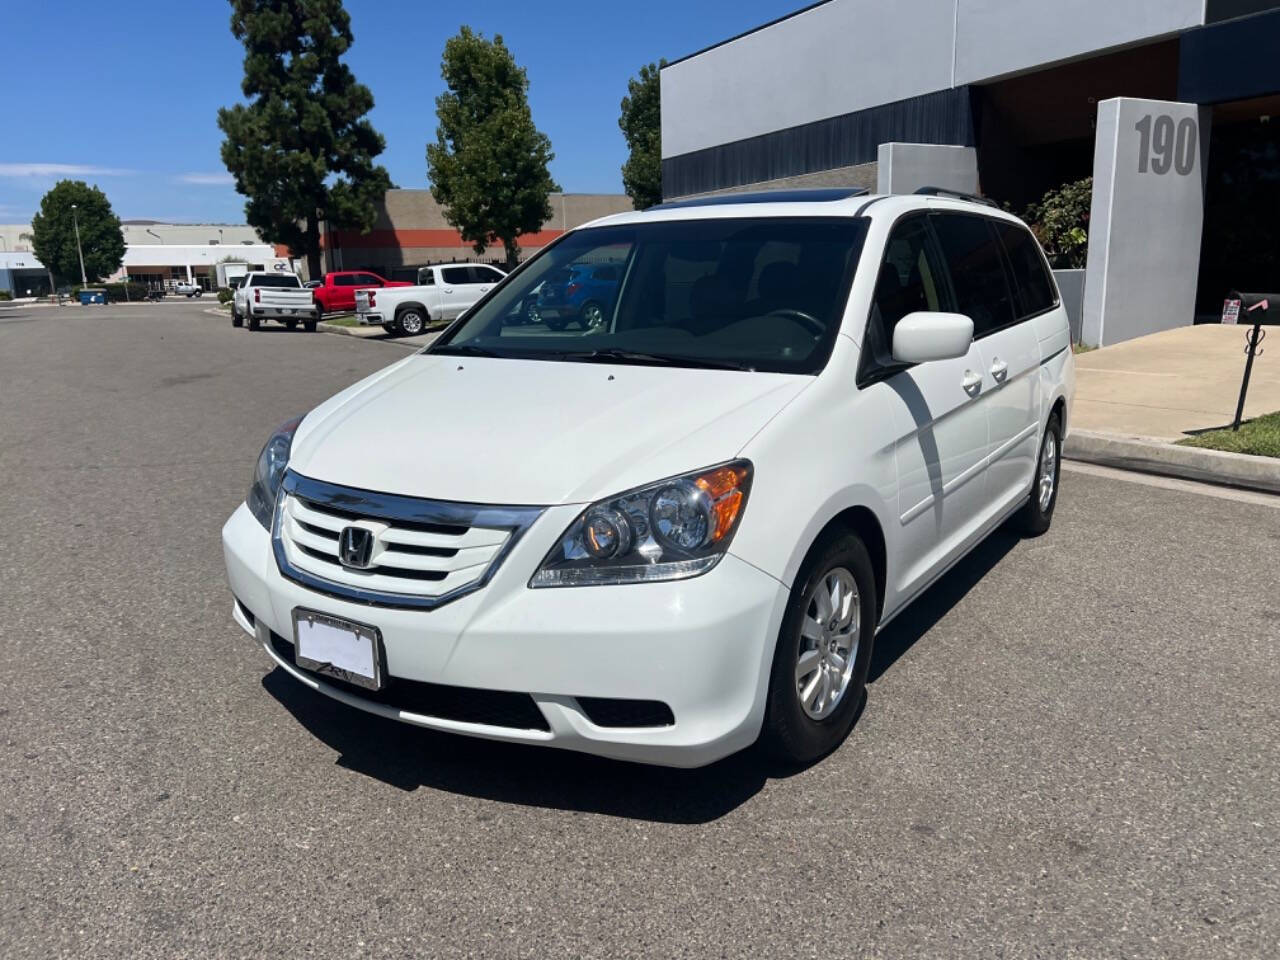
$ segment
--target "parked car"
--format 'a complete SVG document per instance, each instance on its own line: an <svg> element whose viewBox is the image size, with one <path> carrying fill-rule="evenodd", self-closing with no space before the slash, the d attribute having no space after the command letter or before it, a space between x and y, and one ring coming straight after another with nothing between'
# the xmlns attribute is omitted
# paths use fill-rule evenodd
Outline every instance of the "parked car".
<svg viewBox="0 0 1280 960"><path fill-rule="evenodd" d="M254 271L245 275L241 283L234 291L232 301L232 324L237 328L246 323L249 330L258 330L262 321L268 319L278 320L291 330L301 322L307 332L315 331L318 318L311 291L304 288L296 274L270 271Z"/></svg>
<svg viewBox="0 0 1280 960"><path fill-rule="evenodd" d="M357 318L364 324L380 324L392 335L419 335L428 323L452 320L461 315L506 276L498 268L484 264L449 264L422 267L418 270L422 281L419 285L399 285L389 290L370 289L358 291L356 295Z"/></svg>
<svg viewBox="0 0 1280 960"><path fill-rule="evenodd" d="M709 764L758 740L788 763L810 763L840 745L860 712L876 634L997 527L1011 520L1030 537L1048 530L1059 492L1061 446L1071 420L1074 373L1067 318L1044 254L1020 219L975 201L932 195L869 197L850 191L796 191L617 215L572 231L528 262L437 340L281 426L262 449L248 496L221 531L235 618L285 674L354 708L432 729L677 766ZM590 333L511 326L531 290L571 265L622 250L626 259L608 320Z"/></svg>
<svg viewBox="0 0 1280 960"><path fill-rule="evenodd" d="M576 264L559 272L542 285L536 308L539 320L553 330L564 330L569 323L575 322L584 330L596 327L603 323L613 304L620 278L620 270L616 264L593 265L589 264Z"/></svg>
<svg viewBox="0 0 1280 960"><path fill-rule="evenodd" d="M179 282L175 288L175 292L179 295L185 296L189 298L195 297L196 298L202 297L204 290L197 282Z"/></svg>
<svg viewBox="0 0 1280 960"><path fill-rule="evenodd" d="M355 296L358 291L364 289L377 289L409 286L405 283L387 280L376 274L365 271L340 271L326 273L321 284L313 289L315 300L321 315L353 312L356 308Z"/></svg>

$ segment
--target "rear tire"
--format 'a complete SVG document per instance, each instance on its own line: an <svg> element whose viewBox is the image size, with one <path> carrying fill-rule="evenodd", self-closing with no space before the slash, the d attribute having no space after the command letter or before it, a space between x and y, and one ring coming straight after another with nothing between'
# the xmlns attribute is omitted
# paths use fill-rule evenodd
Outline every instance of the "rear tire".
<svg viewBox="0 0 1280 960"><path fill-rule="evenodd" d="M288 330L292 331L296 329L298 322L296 319L286 319L284 322Z"/></svg>
<svg viewBox="0 0 1280 960"><path fill-rule="evenodd" d="M231 314L233 327L238 328L242 327L243 323L243 318L238 314L233 305Z"/></svg>
<svg viewBox="0 0 1280 960"><path fill-rule="evenodd" d="M315 332L317 325L317 320L307 320L303 322L304 332L311 333Z"/></svg>
<svg viewBox="0 0 1280 960"><path fill-rule="evenodd" d="M567 327L567 322L561 318L551 318L549 317L544 320L546 326L551 330L557 332L563 331Z"/></svg>
<svg viewBox="0 0 1280 960"><path fill-rule="evenodd" d="M789 766L804 766L821 758L839 746L851 731L862 707L873 646L878 606L875 575L867 549L856 535L838 531L822 539L809 553L793 586L773 657L761 743L771 756Z"/></svg>
<svg viewBox="0 0 1280 960"><path fill-rule="evenodd" d="M395 323L397 329L402 335L411 336L420 335L425 329L426 322L422 311L413 307L403 309L396 314Z"/></svg>
<svg viewBox="0 0 1280 960"><path fill-rule="evenodd" d="M1051 524L1060 484L1062 426L1059 415L1055 412L1049 419L1044 432L1032 486L1026 502L1019 515L1019 524L1025 537L1037 537L1047 532Z"/></svg>
<svg viewBox="0 0 1280 960"><path fill-rule="evenodd" d="M247 326L250 331L257 331L260 327L260 319L251 313L248 317L248 321Z"/></svg>
<svg viewBox="0 0 1280 960"><path fill-rule="evenodd" d="M597 301L588 301L581 309L578 317L581 327L584 331L596 328L604 323L604 312L602 307Z"/></svg>

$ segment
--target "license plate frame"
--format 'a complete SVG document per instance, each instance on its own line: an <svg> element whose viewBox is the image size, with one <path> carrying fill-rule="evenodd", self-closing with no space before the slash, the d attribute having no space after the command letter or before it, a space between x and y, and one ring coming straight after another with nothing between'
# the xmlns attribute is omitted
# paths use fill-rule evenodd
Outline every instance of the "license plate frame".
<svg viewBox="0 0 1280 960"><path fill-rule="evenodd" d="M383 690L385 683L385 652L381 632L377 627L314 610L299 607L293 609L294 657L296 665L322 677L329 677L373 691ZM317 659L303 652L304 636L307 637L309 651L318 655L341 656L337 665L331 659ZM370 675L362 671L366 654ZM348 638L351 642L351 650L344 648Z"/></svg>

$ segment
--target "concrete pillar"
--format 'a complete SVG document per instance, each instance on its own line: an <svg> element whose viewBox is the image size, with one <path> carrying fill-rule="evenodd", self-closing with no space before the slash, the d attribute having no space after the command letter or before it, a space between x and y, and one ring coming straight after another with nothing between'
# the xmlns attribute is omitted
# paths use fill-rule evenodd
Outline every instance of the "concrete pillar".
<svg viewBox="0 0 1280 960"><path fill-rule="evenodd" d="M1098 104L1082 338L1087 345L1105 345L1192 323L1198 277L1211 108L1187 103L1116 97Z"/></svg>
<svg viewBox="0 0 1280 960"><path fill-rule="evenodd" d="M877 194L909 194L924 186L933 186L972 194L978 191L977 153L975 148L946 145L892 142L879 144L877 171Z"/></svg>

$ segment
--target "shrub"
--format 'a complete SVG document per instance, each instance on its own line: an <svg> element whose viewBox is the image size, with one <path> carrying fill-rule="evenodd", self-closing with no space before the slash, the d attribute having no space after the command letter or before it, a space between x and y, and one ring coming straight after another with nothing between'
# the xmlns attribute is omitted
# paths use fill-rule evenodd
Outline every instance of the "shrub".
<svg viewBox="0 0 1280 960"><path fill-rule="evenodd" d="M234 296L234 291L227 287L218 288L216 295L219 303L224 304L232 300Z"/></svg>
<svg viewBox="0 0 1280 960"><path fill-rule="evenodd" d="M9 301L13 299L12 294L8 291L0 291L0 301Z"/></svg>
<svg viewBox="0 0 1280 960"><path fill-rule="evenodd" d="M1092 196L1092 178L1088 177L1081 180L1065 184L1046 193L1040 201L1029 206L1023 217L1041 242L1053 266L1060 268L1083 268L1087 264L1088 230Z"/></svg>

